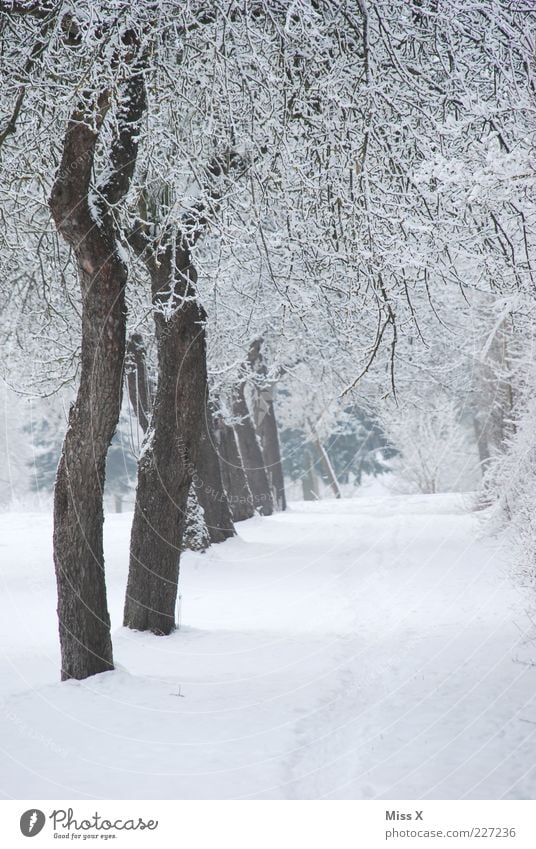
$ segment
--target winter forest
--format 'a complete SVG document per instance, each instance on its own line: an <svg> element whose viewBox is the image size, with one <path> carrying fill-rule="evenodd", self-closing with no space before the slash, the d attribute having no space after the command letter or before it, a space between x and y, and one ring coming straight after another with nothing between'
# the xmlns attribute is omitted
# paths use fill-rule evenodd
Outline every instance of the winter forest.
<svg viewBox="0 0 536 849"><path fill-rule="evenodd" d="M529 0L0 0L0 797L4 799L213 799L534 798L536 791L536 363L536 4Z"/></svg>

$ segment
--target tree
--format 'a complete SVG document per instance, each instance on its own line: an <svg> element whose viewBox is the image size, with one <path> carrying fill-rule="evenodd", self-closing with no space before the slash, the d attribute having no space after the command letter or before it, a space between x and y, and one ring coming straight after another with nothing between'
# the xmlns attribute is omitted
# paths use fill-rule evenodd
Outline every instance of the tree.
<svg viewBox="0 0 536 849"><path fill-rule="evenodd" d="M255 509L265 516L271 515L273 511L273 502L272 493L268 476L265 466L261 448L245 396L246 380L242 379L234 388L232 399L232 411L235 418L235 431L246 477L253 499Z"/></svg>
<svg viewBox="0 0 536 849"><path fill-rule="evenodd" d="M127 271L118 247L118 233L109 207L120 203L128 189L135 165L138 143L139 123L145 108L145 89L139 39L133 31L124 37L135 57L129 63L129 75L121 90L121 99L118 109L118 133L111 144L109 169L105 181L98 186L98 195L92 194L91 182L97 141L110 105L110 90L102 89L95 98L89 90L71 114L65 136L62 157L50 199L50 206L57 228L76 255L83 304L80 381L76 400L69 414L69 423L58 468L54 498L54 559L58 589L58 609L63 678L82 678L114 668L104 573L102 501L107 451L119 418L125 348L125 290Z"/></svg>
<svg viewBox="0 0 536 849"><path fill-rule="evenodd" d="M255 512L254 501L243 466L238 446L236 434L232 425L226 423L221 415L216 420L216 434L222 479L228 499L234 522L242 521L254 516Z"/></svg>
<svg viewBox="0 0 536 849"><path fill-rule="evenodd" d="M149 630L156 634L168 634L174 629L179 563L189 493L198 458L199 436L203 423L207 382L204 325L205 316L195 293L196 272L191 261L191 246L188 233L166 229L155 242L147 225L141 220L129 238L147 265L150 273L158 356L158 378L150 428L147 433L138 466L138 481L130 547L130 561L124 613L124 625L137 630Z"/></svg>
<svg viewBox="0 0 536 849"><path fill-rule="evenodd" d="M202 425L196 470L194 479L197 498L202 509L209 537L211 543L221 543L235 534L232 514L227 494L224 486L213 418L209 403L206 403Z"/></svg>
<svg viewBox="0 0 536 849"><path fill-rule="evenodd" d="M131 537L129 574L124 611L124 626L165 636L173 630L181 548L192 481L212 541L220 541L235 533L221 478L218 458L213 445L211 418L208 408L208 386L205 333L205 312L196 297L197 272L191 255L207 224L207 202L197 201L184 216L180 230L168 223L159 228L165 197L149 198L147 192L142 192L139 207L140 216L129 236L130 244L145 263L150 276L158 355L158 381L150 426L139 463L137 493ZM209 200L218 205L221 195L221 184L236 158L234 152L228 148L211 158L206 170ZM162 191L164 197L170 193L165 185Z"/></svg>
<svg viewBox="0 0 536 849"><path fill-rule="evenodd" d="M274 504L279 510L286 510L286 501L283 470L282 466L277 423L274 405L274 395L276 382L267 380L267 369L261 353L262 337L251 344L248 354L248 362L256 378L253 390L254 423L260 442L266 470L271 484Z"/></svg>

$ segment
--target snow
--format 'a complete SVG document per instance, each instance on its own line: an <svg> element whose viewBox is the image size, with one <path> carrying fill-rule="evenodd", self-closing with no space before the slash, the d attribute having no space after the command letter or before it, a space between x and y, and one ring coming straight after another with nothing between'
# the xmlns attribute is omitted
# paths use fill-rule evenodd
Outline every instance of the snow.
<svg viewBox="0 0 536 849"><path fill-rule="evenodd" d="M55 587L50 551L51 521L45 514L5 514L0 516L0 628L2 651L0 659L0 791L2 798L291 798L535 798L536 668L525 662L531 657L530 590L516 584L496 541L486 535L485 513L472 511L472 497L452 494L431 496L376 496L293 504L287 513L240 523L239 536L202 554L187 552L181 560L181 630L166 638L131 632L121 627L131 514L108 515L105 526L108 583L117 670L79 682L60 683L55 614Z"/></svg>

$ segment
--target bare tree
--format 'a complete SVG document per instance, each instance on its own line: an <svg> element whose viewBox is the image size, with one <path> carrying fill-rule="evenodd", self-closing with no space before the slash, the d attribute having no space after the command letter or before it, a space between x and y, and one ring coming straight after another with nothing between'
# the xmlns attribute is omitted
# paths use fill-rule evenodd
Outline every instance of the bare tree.
<svg viewBox="0 0 536 849"><path fill-rule="evenodd" d="M273 501L271 488L263 457L261 448L245 396L246 379L242 379L235 387L232 402L232 411L236 420L235 429L246 478L253 497L254 506L262 515L267 516L273 514Z"/></svg>
<svg viewBox="0 0 536 849"><path fill-rule="evenodd" d="M236 434L233 427L219 417L216 423L216 436L220 460L222 479L227 495L234 522L241 521L252 517L255 513L254 501L244 469L238 446Z"/></svg>
<svg viewBox="0 0 536 849"><path fill-rule="evenodd" d="M248 361L256 377L254 389L254 423L261 445L265 466L272 488L274 504L279 510L286 510L286 500L277 422L274 406L274 395L276 384L276 380L268 380L267 369L261 350L263 339L259 338L253 342L248 353Z"/></svg>
<svg viewBox="0 0 536 849"><path fill-rule="evenodd" d="M146 351L142 335L138 333L133 333L128 340L126 364L126 381L131 405L134 412L144 433L146 433L148 429L152 406L152 399L146 359Z"/></svg>
<svg viewBox="0 0 536 849"><path fill-rule="evenodd" d="M156 241L151 236L151 227L141 220L130 237L131 244L144 259L150 274L158 357L158 380L151 423L138 465L138 481L130 547L130 563L124 613L124 625L137 630L149 630L156 634L169 634L174 628L180 553L189 493L198 457L199 437L203 423L207 379L204 325L205 314L197 299L195 290L196 272L191 260L192 243L188 234L167 228Z"/></svg>
<svg viewBox="0 0 536 849"><path fill-rule="evenodd" d="M127 270L118 247L118 233L110 208L118 206L128 190L136 161L140 122L146 103L142 60L138 55L122 88L117 117L117 131L111 146L106 180L94 193L91 183L99 134L110 106L110 91L103 88L95 98L89 91L71 115L65 136L61 161L50 199L50 206L57 228L76 256L82 299L81 371L78 393L71 411L57 475L54 499L54 559L58 590L58 609L63 678L81 678L113 668L113 661L104 572L103 539L103 496L106 456L120 413L125 345L125 290ZM132 52L140 54L136 39L132 34Z"/></svg>
<svg viewBox="0 0 536 849"><path fill-rule="evenodd" d="M223 482L215 430L209 403L206 403L201 433L196 468L195 485L198 501L203 510L204 518L211 544L222 542L235 535L232 514L228 498Z"/></svg>
<svg viewBox="0 0 536 849"><path fill-rule="evenodd" d="M195 473L193 479L196 497L190 497L188 511L191 505L195 513L190 520L197 527L200 521L198 513L201 507L209 543L219 543L235 535L232 515L222 479L218 451L215 442L215 432L208 404L207 403L201 434ZM126 376L130 401L144 434L148 431L153 402L151 397L146 358L146 353L141 334L135 333L130 337L127 347L127 361ZM195 546L199 547L196 539Z"/></svg>

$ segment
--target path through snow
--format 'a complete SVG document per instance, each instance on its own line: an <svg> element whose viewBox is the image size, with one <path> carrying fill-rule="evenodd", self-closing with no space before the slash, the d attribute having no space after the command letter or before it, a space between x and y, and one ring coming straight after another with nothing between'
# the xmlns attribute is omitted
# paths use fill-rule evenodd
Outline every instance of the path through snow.
<svg viewBox="0 0 536 849"><path fill-rule="evenodd" d="M536 789L536 668L519 661L536 656L526 609L531 603L530 591L515 586L493 540L484 538L481 513L470 512L470 498L456 495L366 498L293 505L288 513L241 523L238 537L204 553L184 556L181 578L181 631L164 639L120 629L130 515L110 515L106 522L107 569L117 671L80 682L58 683L54 583L50 551L50 519L41 515L7 514L0 516L1 746L0 788L3 798L534 798Z"/></svg>

